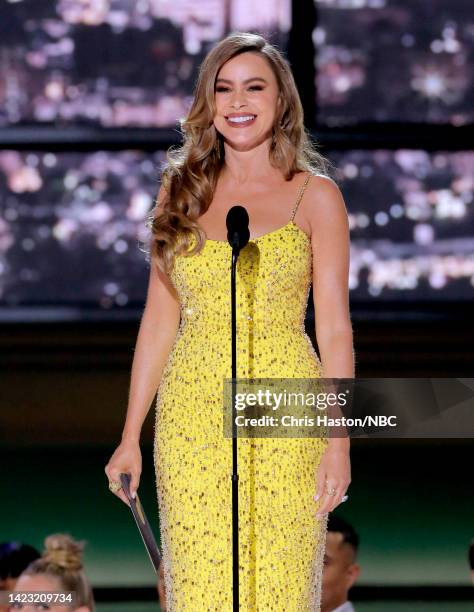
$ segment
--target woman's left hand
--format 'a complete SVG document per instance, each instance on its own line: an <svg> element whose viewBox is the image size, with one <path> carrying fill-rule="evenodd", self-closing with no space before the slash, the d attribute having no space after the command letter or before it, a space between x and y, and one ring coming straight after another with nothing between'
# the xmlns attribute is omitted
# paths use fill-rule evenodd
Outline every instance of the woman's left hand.
<svg viewBox="0 0 474 612"><path fill-rule="evenodd" d="M345 445L337 444L337 440L334 439L329 441L328 445L322 456L318 469L317 478L317 490L314 498L316 502L320 499L320 506L316 515L319 519L324 514L334 510L341 502L351 481L351 472L349 446Z"/></svg>

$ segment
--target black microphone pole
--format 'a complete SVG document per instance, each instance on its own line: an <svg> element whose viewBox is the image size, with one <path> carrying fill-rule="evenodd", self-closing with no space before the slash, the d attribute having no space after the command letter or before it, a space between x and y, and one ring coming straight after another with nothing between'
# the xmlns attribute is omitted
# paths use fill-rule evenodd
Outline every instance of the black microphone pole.
<svg viewBox="0 0 474 612"><path fill-rule="evenodd" d="M233 612L239 612L239 529L238 506L238 469L237 436L235 406L237 370L237 352L236 348L237 340L236 315L236 266L240 251L249 241L249 231L248 227L249 219L246 209L238 205L232 207L227 214L226 223L228 231L228 241L232 248L231 283L231 323L232 345L232 464L233 468L232 475L232 540L233 562Z"/></svg>

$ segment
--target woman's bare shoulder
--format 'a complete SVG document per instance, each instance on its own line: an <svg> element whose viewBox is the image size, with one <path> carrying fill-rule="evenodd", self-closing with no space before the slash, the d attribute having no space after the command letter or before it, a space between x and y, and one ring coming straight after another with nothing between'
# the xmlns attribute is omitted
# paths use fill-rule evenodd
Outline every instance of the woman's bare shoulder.
<svg viewBox="0 0 474 612"><path fill-rule="evenodd" d="M326 175L316 175L314 173L308 183L304 200L304 210L305 216L311 228L311 233L320 237L323 235L330 235L339 228L345 228L347 224L348 215L342 192L336 182L330 177ZM325 231L328 230L329 234Z"/></svg>
<svg viewBox="0 0 474 612"><path fill-rule="evenodd" d="M307 199L311 206L322 205L332 204L337 207L344 203L342 192L335 180L330 177L331 176L320 174L312 174L307 186L307 190L309 197Z"/></svg>

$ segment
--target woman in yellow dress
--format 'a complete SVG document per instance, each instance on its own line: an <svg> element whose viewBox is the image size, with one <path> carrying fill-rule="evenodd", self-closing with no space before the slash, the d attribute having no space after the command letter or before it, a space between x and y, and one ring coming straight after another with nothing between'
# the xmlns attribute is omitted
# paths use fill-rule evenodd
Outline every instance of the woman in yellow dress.
<svg viewBox="0 0 474 612"><path fill-rule="evenodd" d="M316 151L305 132L302 107L290 68L279 51L258 34L234 33L212 48L201 67L191 108L183 124L184 146L169 152L156 205L151 215L151 268L146 304L138 335L131 376L129 404L121 442L105 469L109 481L117 481L120 472L132 473L132 490L137 491L141 470L140 431L151 402L157 392L154 454L167 604L169 612L232 611L232 439L223 432L223 380L231 378L230 246L226 239L226 214L234 204L244 205L249 214L250 239L239 255L237 266L237 378L352 378L355 372L348 301L349 235L346 207L337 185L326 173L327 161ZM295 438L238 438L239 510L239 609L247 611L297 612L319 610L327 515L340 503L350 482L349 439L323 436ZM303 328L310 283L313 289L320 360ZM114 492L126 503L123 490Z"/></svg>

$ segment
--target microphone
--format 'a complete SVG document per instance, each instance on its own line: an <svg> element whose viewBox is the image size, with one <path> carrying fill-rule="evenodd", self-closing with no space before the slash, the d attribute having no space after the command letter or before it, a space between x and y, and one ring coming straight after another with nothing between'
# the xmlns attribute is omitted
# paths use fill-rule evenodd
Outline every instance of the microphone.
<svg viewBox="0 0 474 612"><path fill-rule="evenodd" d="M239 205L235 205L229 209L226 219L226 224L228 232L227 237L229 243L233 249L237 249L239 251L247 245L250 236L249 227L249 217L245 208Z"/></svg>

